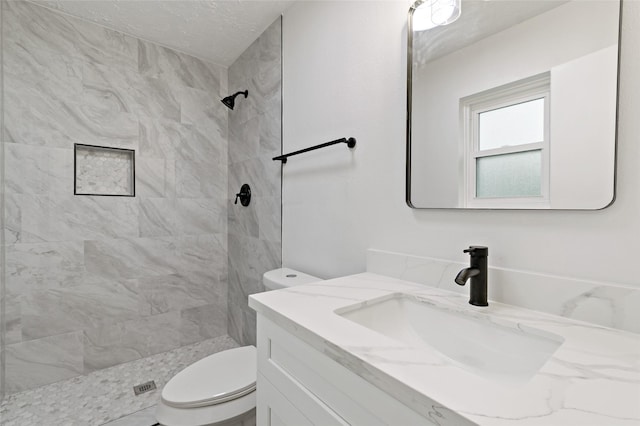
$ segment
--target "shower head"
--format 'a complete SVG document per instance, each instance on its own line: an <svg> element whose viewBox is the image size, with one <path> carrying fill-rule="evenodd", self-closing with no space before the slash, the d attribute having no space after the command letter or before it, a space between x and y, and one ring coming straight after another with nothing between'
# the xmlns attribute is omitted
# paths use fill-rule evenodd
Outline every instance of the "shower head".
<svg viewBox="0 0 640 426"><path fill-rule="evenodd" d="M246 99L248 96L248 90L244 90L246 91L240 91L232 95L226 97L221 100L222 103L230 109L233 110L234 108L235 103L235 99L238 95L242 94Z"/></svg>

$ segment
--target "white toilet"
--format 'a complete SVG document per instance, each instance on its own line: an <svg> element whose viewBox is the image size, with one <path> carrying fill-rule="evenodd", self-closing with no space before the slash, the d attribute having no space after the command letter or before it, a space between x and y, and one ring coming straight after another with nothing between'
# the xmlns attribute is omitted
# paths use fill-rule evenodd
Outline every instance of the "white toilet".
<svg viewBox="0 0 640 426"><path fill-rule="evenodd" d="M157 422L165 426L223 426L240 425L245 418L251 417L256 406L256 383L257 371L256 348L252 346L245 346L216 353L196 362L175 375L164 387L156 411ZM264 273L263 282L267 291L320 281L319 278L287 268L281 268Z"/></svg>

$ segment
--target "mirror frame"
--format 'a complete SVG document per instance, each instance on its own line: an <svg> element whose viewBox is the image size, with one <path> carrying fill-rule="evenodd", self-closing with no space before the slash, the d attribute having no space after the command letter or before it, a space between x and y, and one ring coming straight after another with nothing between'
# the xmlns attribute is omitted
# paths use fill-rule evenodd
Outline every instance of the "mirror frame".
<svg viewBox="0 0 640 426"><path fill-rule="evenodd" d="M407 80L406 85L407 91L406 102L406 154L405 177L405 201L408 207L418 210L444 210L471 211L478 210L501 211L599 211L608 208L617 200L618 148L620 94L620 70L622 50L621 51L622 41L623 7L624 0L619 0L618 33L618 42L616 84L616 97L615 126L613 146L614 151L613 162L613 189L611 201L605 206L594 209L571 209L567 208L547 209L521 208L507 207L503 208L487 207L421 207L413 205L411 198L411 173L412 169L411 156L412 145L411 138L412 87L413 38L412 19L416 4L422 0L416 0L409 8L407 16Z"/></svg>

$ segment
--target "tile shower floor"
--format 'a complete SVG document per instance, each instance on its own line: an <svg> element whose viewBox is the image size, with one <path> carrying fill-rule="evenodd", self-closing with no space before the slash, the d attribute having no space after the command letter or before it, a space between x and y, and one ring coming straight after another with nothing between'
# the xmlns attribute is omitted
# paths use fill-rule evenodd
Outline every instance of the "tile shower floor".
<svg viewBox="0 0 640 426"><path fill-rule="evenodd" d="M112 426L149 426L154 423L145 424L152 416L153 410L149 408L156 404L160 390L171 377L190 364L210 354L238 346L234 340L225 335L149 357L52 384L31 390L7 396L0 406L0 426L95 426L99 425ZM158 389L135 397L132 387L154 379Z"/></svg>

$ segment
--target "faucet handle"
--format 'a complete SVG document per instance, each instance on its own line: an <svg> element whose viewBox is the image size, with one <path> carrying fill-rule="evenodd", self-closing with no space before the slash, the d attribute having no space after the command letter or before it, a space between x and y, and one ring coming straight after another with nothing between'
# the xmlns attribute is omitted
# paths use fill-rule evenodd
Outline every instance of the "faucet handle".
<svg viewBox="0 0 640 426"><path fill-rule="evenodd" d="M488 256L488 247L484 246L471 246L467 249L463 249L463 253L469 253L472 257L477 256Z"/></svg>

